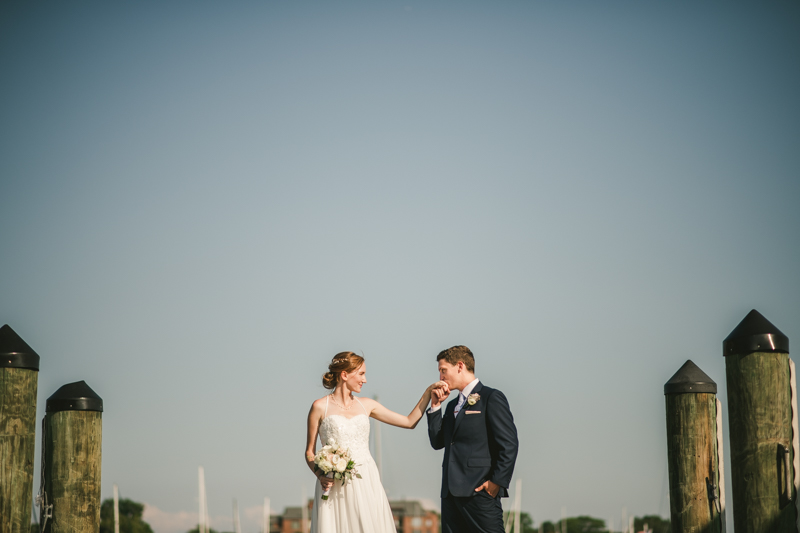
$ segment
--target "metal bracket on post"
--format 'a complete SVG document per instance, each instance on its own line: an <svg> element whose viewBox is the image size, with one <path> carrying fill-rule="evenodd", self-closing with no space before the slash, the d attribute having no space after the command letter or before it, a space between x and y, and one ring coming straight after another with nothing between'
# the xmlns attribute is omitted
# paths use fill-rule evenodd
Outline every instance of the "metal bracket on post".
<svg viewBox="0 0 800 533"><path fill-rule="evenodd" d="M790 448L780 443L777 446L777 452L776 456L777 462L777 482L780 493L780 507L781 509L787 505L791 504L793 500L793 492L792 461L792 453Z"/></svg>
<svg viewBox="0 0 800 533"><path fill-rule="evenodd" d="M716 509L717 513L721 515L721 508L719 504L719 500L717 492L717 487L712 480L716 479L715 477L715 473L712 469L710 477L706 477L706 484L708 493L708 497L710 505L712 510ZM713 518L713 512L712 515Z"/></svg>
<svg viewBox="0 0 800 533"><path fill-rule="evenodd" d="M40 490L35 499L37 507L39 507L39 524L41 533L45 532L47 521L53 517L53 504L48 504L48 500L45 485L46 478L45 474L46 454L46 418L42 418L42 438L41 463Z"/></svg>
<svg viewBox="0 0 800 533"><path fill-rule="evenodd" d="M47 522L50 519L52 519L53 513L53 504L47 504L47 498L46 493L40 492L35 499L37 507L39 507L39 513L40 531L44 533Z"/></svg>
<svg viewBox="0 0 800 533"><path fill-rule="evenodd" d="M791 462L791 452L789 448L784 448L783 451L784 451L783 462L784 466L785 480L786 500L791 503L792 500L793 484Z"/></svg>

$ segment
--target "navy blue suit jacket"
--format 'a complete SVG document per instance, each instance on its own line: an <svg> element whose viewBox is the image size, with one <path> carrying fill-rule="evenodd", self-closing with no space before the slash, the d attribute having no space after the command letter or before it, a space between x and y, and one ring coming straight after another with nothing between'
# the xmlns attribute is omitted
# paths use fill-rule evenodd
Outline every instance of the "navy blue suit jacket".
<svg viewBox="0 0 800 533"><path fill-rule="evenodd" d="M458 398L449 402L445 407L427 415L429 437L432 447L437 450L444 448L441 497L445 498L449 493L458 497L473 496L477 487L489 480L501 487L500 491L501 497L507 497L518 450L517 432L507 400L501 391L484 386L479 381L471 392L480 396L477 402L471 406L466 402L455 418L453 414Z"/></svg>

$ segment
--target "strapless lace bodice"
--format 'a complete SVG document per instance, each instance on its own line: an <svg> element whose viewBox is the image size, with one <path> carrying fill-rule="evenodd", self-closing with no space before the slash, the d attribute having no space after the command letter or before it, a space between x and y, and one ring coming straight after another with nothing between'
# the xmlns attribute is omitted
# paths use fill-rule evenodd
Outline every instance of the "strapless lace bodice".
<svg viewBox="0 0 800 533"><path fill-rule="evenodd" d="M360 414L348 419L341 415L330 415L324 418L320 424L319 429L320 440L324 446L331 439L335 440L339 445L350 449L354 460L359 464L371 457L369 450L369 439L370 427L369 418L364 414Z"/></svg>

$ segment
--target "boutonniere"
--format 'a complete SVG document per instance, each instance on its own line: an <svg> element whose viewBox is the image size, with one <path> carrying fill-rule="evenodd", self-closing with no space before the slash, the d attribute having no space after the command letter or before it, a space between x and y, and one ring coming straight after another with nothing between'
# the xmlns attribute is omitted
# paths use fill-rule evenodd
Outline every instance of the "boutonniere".
<svg viewBox="0 0 800 533"><path fill-rule="evenodd" d="M472 406L476 404L479 399L480 401L480 395L476 393L475 393L468 395L467 401L468 405Z"/></svg>

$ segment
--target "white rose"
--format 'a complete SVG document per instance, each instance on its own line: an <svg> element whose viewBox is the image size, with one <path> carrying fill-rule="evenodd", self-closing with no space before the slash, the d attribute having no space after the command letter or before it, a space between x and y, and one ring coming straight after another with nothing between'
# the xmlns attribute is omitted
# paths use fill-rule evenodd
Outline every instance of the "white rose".
<svg viewBox="0 0 800 533"><path fill-rule="evenodd" d="M327 474L329 471L333 469L333 464L327 460L323 459L318 465L321 470L325 473Z"/></svg>
<svg viewBox="0 0 800 533"><path fill-rule="evenodd" d="M348 462L345 458L340 458L338 462L336 464L336 470L339 472L343 472L347 469Z"/></svg>

